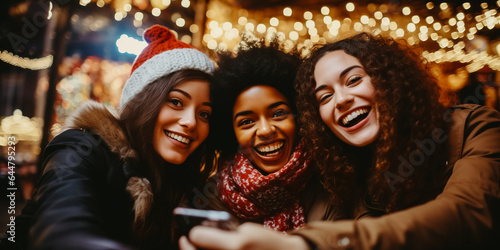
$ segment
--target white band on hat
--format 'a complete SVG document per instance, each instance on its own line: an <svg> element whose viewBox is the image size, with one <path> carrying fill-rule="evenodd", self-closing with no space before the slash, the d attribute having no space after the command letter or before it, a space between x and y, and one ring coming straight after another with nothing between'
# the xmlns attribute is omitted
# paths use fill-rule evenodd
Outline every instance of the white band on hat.
<svg viewBox="0 0 500 250"><path fill-rule="evenodd" d="M184 69L193 69L202 71L206 73L211 74L214 70L214 63L207 55L197 49L185 48L179 48L165 51L152 57L146 61L136 69L133 72L130 77L126 82L122 92L120 103L120 107L123 107L130 99L141 91L145 86L163 76Z"/></svg>

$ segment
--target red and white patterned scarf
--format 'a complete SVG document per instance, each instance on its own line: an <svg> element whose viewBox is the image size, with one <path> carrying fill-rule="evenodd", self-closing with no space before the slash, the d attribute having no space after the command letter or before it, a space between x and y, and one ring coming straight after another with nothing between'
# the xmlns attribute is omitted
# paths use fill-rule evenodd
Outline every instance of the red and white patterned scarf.
<svg viewBox="0 0 500 250"><path fill-rule="evenodd" d="M308 169L308 162L301 158L302 152L300 144L290 158L288 163L279 170L268 175L264 175L256 169L242 153L238 152L233 160L228 161L221 172L218 183L219 194L222 201L234 212L240 217L250 219L258 219L263 218L264 222L264 226L281 232L302 227L305 223L304 211L303 207L300 203L299 196L301 192L304 188L311 175Z"/></svg>

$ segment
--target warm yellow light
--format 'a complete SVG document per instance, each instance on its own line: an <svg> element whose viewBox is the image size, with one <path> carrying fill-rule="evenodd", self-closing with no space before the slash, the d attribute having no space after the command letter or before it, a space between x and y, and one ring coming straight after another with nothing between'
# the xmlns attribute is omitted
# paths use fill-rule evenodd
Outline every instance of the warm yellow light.
<svg viewBox="0 0 500 250"><path fill-rule="evenodd" d="M416 24L418 24L420 21L420 17L418 15L414 15L412 18L412 22Z"/></svg>
<svg viewBox="0 0 500 250"><path fill-rule="evenodd" d="M469 29L469 31L472 35L473 34L477 33L477 29L474 27L473 27Z"/></svg>
<svg viewBox="0 0 500 250"><path fill-rule="evenodd" d="M433 29L437 31L441 29L442 26L441 25L439 22L437 22L433 24Z"/></svg>
<svg viewBox="0 0 500 250"><path fill-rule="evenodd" d="M425 26L421 26L420 28L420 32L423 34L427 34L428 32L428 28Z"/></svg>
<svg viewBox="0 0 500 250"><path fill-rule="evenodd" d="M369 27L375 27L376 25L376 20L372 18L370 18L368 24Z"/></svg>
<svg viewBox="0 0 500 250"><path fill-rule="evenodd" d="M139 21L142 21L144 16L142 12L136 12L134 16L135 19Z"/></svg>
<svg viewBox="0 0 500 250"><path fill-rule="evenodd" d="M433 41L436 41L439 37L437 33L432 33L430 36Z"/></svg>
<svg viewBox="0 0 500 250"><path fill-rule="evenodd" d="M463 5L462 5L465 10L468 10L471 6L472 5L468 2L464 2Z"/></svg>
<svg viewBox="0 0 500 250"><path fill-rule="evenodd" d="M261 34L265 32L266 30L266 26L263 24L258 24L256 28L257 32L261 33Z"/></svg>
<svg viewBox="0 0 500 250"><path fill-rule="evenodd" d="M447 9L448 8L448 4L445 2L444 2L440 4L440 9L443 10Z"/></svg>
<svg viewBox="0 0 500 250"><path fill-rule="evenodd" d="M270 20L270 24L271 26L275 26L275 27L279 25L279 22L278 18L274 17L273 16Z"/></svg>
<svg viewBox="0 0 500 250"><path fill-rule="evenodd" d="M480 4L482 5L480 5L482 9L487 9L488 7L488 3L484 2L482 3Z"/></svg>
<svg viewBox="0 0 500 250"><path fill-rule="evenodd" d="M426 21L428 24L432 24L434 22L434 18L432 16L428 16L427 18L426 16Z"/></svg>
<svg viewBox="0 0 500 250"><path fill-rule="evenodd" d="M360 32L358 31L362 31L363 27L363 26L360 22L356 22L354 25L354 30Z"/></svg>
<svg viewBox="0 0 500 250"><path fill-rule="evenodd" d="M194 33L192 34L199 32L199 26L195 24L192 24L189 29L191 33Z"/></svg>
<svg viewBox="0 0 500 250"><path fill-rule="evenodd" d="M421 41L425 41L428 40L428 35L424 33L419 33L419 35L418 36Z"/></svg>
<svg viewBox="0 0 500 250"><path fill-rule="evenodd" d="M415 24L411 23L410 22L407 26L407 30L410 32L414 32L416 29L416 28Z"/></svg>
<svg viewBox="0 0 500 250"><path fill-rule="evenodd" d="M388 17L384 17L383 19L382 17L381 24L381 25L386 26L388 26L390 23L390 19Z"/></svg>
<svg viewBox="0 0 500 250"><path fill-rule="evenodd" d="M283 15L289 17L292 15L292 9L289 7L285 7L283 10Z"/></svg>
<svg viewBox="0 0 500 250"><path fill-rule="evenodd" d="M298 31L301 31L303 28L303 24L300 22L295 22L294 25L294 29Z"/></svg>
<svg viewBox="0 0 500 250"><path fill-rule="evenodd" d="M217 41L215 40L209 40L211 41L207 42L207 47L212 50L216 49L217 47Z"/></svg>
<svg viewBox="0 0 500 250"><path fill-rule="evenodd" d="M334 20L332 23L332 28L336 29L338 30L339 28L340 30L341 24L339 20Z"/></svg>
<svg viewBox="0 0 500 250"><path fill-rule="evenodd" d="M396 30L398 27L397 23L393 21L391 23L390 21L389 28L392 30Z"/></svg>
<svg viewBox="0 0 500 250"><path fill-rule="evenodd" d="M306 27L310 29L315 27L315 22L311 20L307 20L309 21L306 21Z"/></svg>
<svg viewBox="0 0 500 250"><path fill-rule="evenodd" d="M290 39L295 41L298 40L299 36L298 32L295 31L291 31L289 34Z"/></svg>
<svg viewBox="0 0 500 250"><path fill-rule="evenodd" d="M215 10L211 9L209 9L208 11L207 9L206 16L207 17L210 19L214 19L216 17L216 13Z"/></svg>
<svg viewBox="0 0 500 250"><path fill-rule="evenodd" d="M465 18L465 14L462 12L461 12L456 15L458 20L463 20Z"/></svg>
<svg viewBox="0 0 500 250"><path fill-rule="evenodd" d="M405 7L402 9L402 13L407 16L408 15L412 14L411 13L411 9L409 7Z"/></svg>
<svg viewBox="0 0 500 250"><path fill-rule="evenodd" d="M161 15L161 10L158 8L153 8L151 12L153 16L157 17Z"/></svg>
<svg viewBox="0 0 500 250"><path fill-rule="evenodd" d="M366 15L362 15L360 18L360 22L363 24L368 24L369 20L369 17Z"/></svg>
<svg viewBox="0 0 500 250"><path fill-rule="evenodd" d="M231 29L232 29L232 23L228 22L224 22L222 25L223 30L227 31Z"/></svg>
<svg viewBox="0 0 500 250"><path fill-rule="evenodd" d="M304 19L308 20L312 19L313 15L312 12L308 11L304 12Z"/></svg>
<svg viewBox="0 0 500 250"><path fill-rule="evenodd" d="M247 23L245 26L245 30L252 32L255 30L255 27L253 23Z"/></svg>
<svg viewBox="0 0 500 250"><path fill-rule="evenodd" d="M331 24L333 20L332 19L330 16L327 16L323 17L323 22L328 25Z"/></svg>
<svg viewBox="0 0 500 250"><path fill-rule="evenodd" d="M354 11L355 9L355 5L351 2L350 2L346 4L346 10L350 12Z"/></svg>
<svg viewBox="0 0 500 250"><path fill-rule="evenodd" d="M178 18L175 23L177 23L175 24L179 27L184 27L186 23L185 19L183 18Z"/></svg>
<svg viewBox="0 0 500 250"><path fill-rule="evenodd" d="M213 38L217 38L222 36L223 34L223 29L218 27L216 28L211 30L210 34Z"/></svg>
<svg viewBox="0 0 500 250"><path fill-rule="evenodd" d="M452 32L451 35L452 39L457 39L459 37L459 33L457 32Z"/></svg>
<svg viewBox="0 0 500 250"><path fill-rule="evenodd" d="M121 21L123 18L123 13L119 12L116 12L114 15L115 20L117 21Z"/></svg>
<svg viewBox="0 0 500 250"><path fill-rule="evenodd" d="M238 22L238 24L243 26L247 24L248 21L246 17L239 17Z"/></svg>
<svg viewBox="0 0 500 250"><path fill-rule="evenodd" d="M450 18L448 22L450 26L454 26L457 22L458 21L454 18Z"/></svg>
<svg viewBox="0 0 500 250"><path fill-rule="evenodd" d="M208 23L208 27L211 29L215 29L219 27L219 25L217 21L213 20Z"/></svg>
<svg viewBox="0 0 500 250"><path fill-rule="evenodd" d="M403 37L405 33L406 32L402 29L400 28L396 30L396 33L397 37Z"/></svg>
<svg viewBox="0 0 500 250"><path fill-rule="evenodd" d="M446 31L446 33L450 31L451 29L452 28L448 25L444 25L442 28L445 33Z"/></svg>
<svg viewBox="0 0 500 250"><path fill-rule="evenodd" d="M434 3L432 2L428 2L426 5L427 9L431 10L432 9L434 8Z"/></svg>
<svg viewBox="0 0 500 250"><path fill-rule="evenodd" d="M188 0L182 0L181 2L181 6L185 8L189 8L190 4L190 1Z"/></svg>
<svg viewBox="0 0 500 250"><path fill-rule="evenodd" d="M325 6L324 5L321 9L321 13L324 15L328 15L330 12L330 11L329 7Z"/></svg>
<svg viewBox="0 0 500 250"><path fill-rule="evenodd" d="M132 7L131 4L127 4L129 3L125 4L123 7L123 10L127 12L131 11Z"/></svg>
<svg viewBox="0 0 500 250"><path fill-rule="evenodd" d="M378 11L377 10L374 14L374 17L378 20L382 19L383 17L383 16L382 12Z"/></svg>

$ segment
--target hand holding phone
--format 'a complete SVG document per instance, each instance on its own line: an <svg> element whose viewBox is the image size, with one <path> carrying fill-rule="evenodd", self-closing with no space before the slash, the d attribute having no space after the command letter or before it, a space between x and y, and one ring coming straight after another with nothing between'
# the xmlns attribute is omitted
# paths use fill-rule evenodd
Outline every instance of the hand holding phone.
<svg viewBox="0 0 500 250"><path fill-rule="evenodd" d="M230 230L228 231L236 230L238 223L236 219L229 213L224 211L208 210L194 209L192 208L178 207L174 209L173 213L176 220L179 225L179 229L182 235L186 235L193 226L200 225L214 227L224 230Z"/></svg>

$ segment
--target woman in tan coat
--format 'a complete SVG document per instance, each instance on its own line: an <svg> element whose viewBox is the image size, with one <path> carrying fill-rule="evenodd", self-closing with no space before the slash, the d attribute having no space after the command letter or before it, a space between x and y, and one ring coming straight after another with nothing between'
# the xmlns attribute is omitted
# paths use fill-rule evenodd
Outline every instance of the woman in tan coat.
<svg viewBox="0 0 500 250"><path fill-rule="evenodd" d="M227 249L281 249L335 249L339 248L360 249L415 249L498 248L500 208L500 114L493 109L474 105L446 107L439 102L439 89L418 56L409 48L392 40L363 33L331 44L316 48L301 67L296 84L298 91L299 122L304 126L302 133L308 153L322 172L323 183L330 197L332 215L328 221L308 223L304 228L290 232L291 236L273 234L253 225L243 224L230 240L214 244L219 236L230 237L225 233L203 228L192 229L189 239L199 246Z"/></svg>

